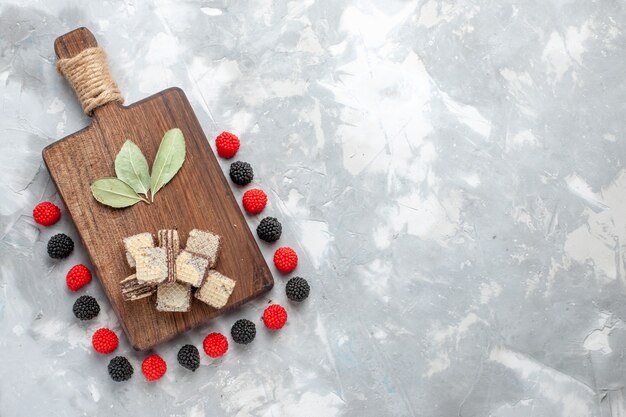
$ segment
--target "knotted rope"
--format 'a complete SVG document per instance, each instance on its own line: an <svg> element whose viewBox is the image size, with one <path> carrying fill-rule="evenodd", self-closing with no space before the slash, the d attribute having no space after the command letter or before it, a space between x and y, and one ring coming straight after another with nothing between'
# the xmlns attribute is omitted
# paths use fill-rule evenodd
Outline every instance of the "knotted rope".
<svg viewBox="0 0 626 417"><path fill-rule="evenodd" d="M94 109L107 103L114 101L123 103L124 99L117 85L110 74L106 59L106 55L103 49L98 47L92 47L84 50L73 58L59 59L57 63L57 70L67 79L79 98L85 114L91 116Z"/></svg>

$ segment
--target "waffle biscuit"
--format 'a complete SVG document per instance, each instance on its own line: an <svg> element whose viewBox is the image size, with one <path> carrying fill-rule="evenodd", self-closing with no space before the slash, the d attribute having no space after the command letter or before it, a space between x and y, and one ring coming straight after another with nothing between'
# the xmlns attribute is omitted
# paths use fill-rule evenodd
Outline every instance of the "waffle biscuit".
<svg viewBox="0 0 626 417"><path fill-rule="evenodd" d="M164 229L157 232L158 241L160 247L164 247L168 244L172 244L173 251L176 255L180 250L180 243L179 236L177 230L173 229Z"/></svg>
<svg viewBox="0 0 626 417"><path fill-rule="evenodd" d="M161 312L189 312L191 305L191 289L190 285L177 282L172 283L165 283L157 287L157 302L156 309Z"/></svg>
<svg viewBox="0 0 626 417"><path fill-rule="evenodd" d="M126 301L132 301L148 297L154 293L157 288L153 285L149 283L139 283L136 277L136 274L133 274L120 282L120 286L123 300Z"/></svg>
<svg viewBox="0 0 626 417"><path fill-rule="evenodd" d="M195 296L196 298L213 307L217 308L221 308L226 305L227 302L234 289L236 282L215 270L210 270L202 286L196 291Z"/></svg>
<svg viewBox="0 0 626 417"><path fill-rule="evenodd" d="M202 257L196 256L186 251L181 251L176 260L176 278L178 282L189 284L194 287L200 287L203 281L208 265L208 260Z"/></svg>
<svg viewBox="0 0 626 417"><path fill-rule="evenodd" d="M176 230L159 230L157 234L160 247L166 250L168 272L166 283L172 283L176 281L176 265L175 261L180 249L180 244L178 234Z"/></svg>
<svg viewBox="0 0 626 417"><path fill-rule="evenodd" d="M205 258L209 261L209 268L213 268L216 263L221 242L220 243L221 237L212 233L196 229L194 229L189 232L185 250Z"/></svg>
<svg viewBox="0 0 626 417"><path fill-rule="evenodd" d="M139 250L145 247L154 247L154 240L152 234L148 232L145 232L128 237L123 240L126 251L126 256L128 263L131 268L136 268L135 256Z"/></svg>
<svg viewBox="0 0 626 417"><path fill-rule="evenodd" d="M167 258L165 249L157 247L153 247L151 248L143 248L138 251L135 257L136 265L136 277L139 283L150 283L154 285L160 284L167 280L168 272Z"/></svg>

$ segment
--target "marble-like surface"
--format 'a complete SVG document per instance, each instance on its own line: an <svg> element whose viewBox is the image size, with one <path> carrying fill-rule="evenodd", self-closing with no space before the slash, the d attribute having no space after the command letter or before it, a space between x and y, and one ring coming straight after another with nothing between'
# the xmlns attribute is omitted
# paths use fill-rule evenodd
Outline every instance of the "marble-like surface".
<svg viewBox="0 0 626 417"><path fill-rule="evenodd" d="M626 415L624 355L626 351L626 82L625 3L621 0L346 0L243 0L152 0L148 1L4 0L0 6L0 325L0 416L305 416L416 416L569 417ZM108 359L91 351L90 334L101 325L122 331L97 282L84 291L101 299L103 311L94 323L78 324L70 311L74 298L63 282L70 265L88 260L80 245L69 259L53 263L45 254L46 240L57 231L77 235L67 216L52 228L36 227L29 212L40 200L60 200L39 155L43 147L89 123L65 81L55 72L52 44L56 36L81 25L90 27L109 52L112 70L129 104L174 84L185 89L209 138L226 129L238 133L244 142L239 157L255 166L255 184L269 192L268 214L279 216L285 229L281 243L295 247L302 257L298 272L312 282L312 297L300 307L287 303L281 276L271 294L155 350L171 364L166 377L155 384L146 383L138 370L144 354L131 351L123 337L118 352L130 357L137 372L129 383L114 384L105 373ZM203 355L201 368L193 374L176 365L175 354L183 343L199 344L208 331L226 331L239 316L257 320L269 299L288 305L288 327L272 335L260 325L257 340L248 347L233 346L223 359L212 361ZM268 260L274 247L263 244Z"/></svg>

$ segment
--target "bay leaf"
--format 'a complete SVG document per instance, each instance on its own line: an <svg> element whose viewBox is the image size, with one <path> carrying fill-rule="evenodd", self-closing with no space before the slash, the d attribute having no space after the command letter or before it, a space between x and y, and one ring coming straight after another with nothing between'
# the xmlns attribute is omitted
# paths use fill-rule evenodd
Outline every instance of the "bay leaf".
<svg viewBox="0 0 626 417"><path fill-rule="evenodd" d="M182 166L185 159L186 150L184 138L181 129L175 128L166 132L161 142L152 166L151 183L152 201L154 201L155 194L173 178Z"/></svg>
<svg viewBox="0 0 626 417"><path fill-rule="evenodd" d="M139 148L134 142L127 140L122 147L115 160L115 171L118 178L127 184L137 193L147 195L150 188L150 175L147 160Z"/></svg>
<svg viewBox="0 0 626 417"><path fill-rule="evenodd" d="M122 208L131 206L140 201L149 202L142 198L127 184L119 179L111 177L106 177L96 180L91 186L91 190L94 197L100 203L116 208Z"/></svg>

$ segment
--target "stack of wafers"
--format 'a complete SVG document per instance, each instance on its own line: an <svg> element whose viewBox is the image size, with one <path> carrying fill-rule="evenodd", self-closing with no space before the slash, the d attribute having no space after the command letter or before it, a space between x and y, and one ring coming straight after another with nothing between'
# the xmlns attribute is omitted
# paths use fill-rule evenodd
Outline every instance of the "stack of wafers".
<svg viewBox="0 0 626 417"><path fill-rule="evenodd" d="M180 240L177 230L158 230L158 247L152 234L147 232L128 237L124 241L127 261L131 267L136 268L136 273L124 279L120 283L123 300L133 301L150 297L156 293L156 310L164 312L188 312L191 308L192 289L195 289L195 298L215 308L222 308L227 302L234 289L236 282L214 269L220 250L220 237L210 232L195 229L190 232L184 249L180 251Z"/></svg>

